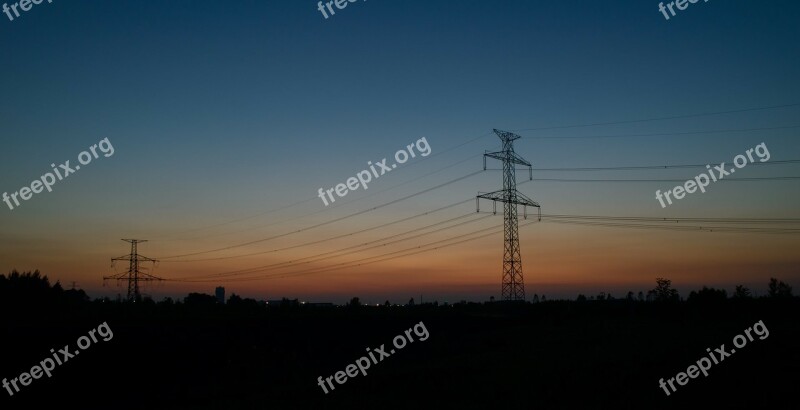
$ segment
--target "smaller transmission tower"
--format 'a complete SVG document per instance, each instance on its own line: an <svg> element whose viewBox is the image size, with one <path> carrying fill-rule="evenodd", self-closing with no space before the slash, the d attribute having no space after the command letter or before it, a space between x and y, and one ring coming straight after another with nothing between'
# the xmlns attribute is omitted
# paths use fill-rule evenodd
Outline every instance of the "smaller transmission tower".
<svg viewBox="0 0 800 410"><path fill-rule="evenodd" d="M476 196L476 206L479 211L479 198L492 200L495 213L497 201L503 203L504 217L504 248L502 290L502 300L509 301L525 301L525 295L519 241L517 205L523 205L525 218L527 215L527 206L537 207L541 216L541 209L539 204L516 190L515 165L527 166L532 180L532 164L514 152L513 141L521 137L512 133L493 129L503 143L502 151L494 152L488 152L484 154L484 171L486 167L486 157L503 161L503 189L497 191Z"/></svg>
<svg viewBox="0 0 800 410"><path fill-rule="evenodd" d="M138 254L137 247L138 243L146 242L146 240L130 239L121 239L124 241L131 243L131 253L117 258L112 258L112 267L115 261L129 261L129 270L123 273L105 277L103 279L127 280L128 285L127 300L135 302L141 301L139 282L154 281L159 281L164 279L140 271L140 262L149 262L154 263L158 261Z"/></svg>

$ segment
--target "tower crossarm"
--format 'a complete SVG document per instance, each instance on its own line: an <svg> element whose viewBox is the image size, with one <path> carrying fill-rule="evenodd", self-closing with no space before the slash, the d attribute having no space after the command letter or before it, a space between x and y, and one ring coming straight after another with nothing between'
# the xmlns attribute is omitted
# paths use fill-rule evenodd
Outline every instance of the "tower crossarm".
<svg viewBox="0 0 800 410"><path fill-rule="evenodd" d="M476 197L504 203L507 203L535 207L540 208L540 204L534 201L518 191L510 195L504 190L502 190L479 195Z"/></svg>
<svg viewBox="0 0 800 410"><path fill-rule="evenodd" d="M485 158L487 157L496 159L502 161L507 161L508 163L530 167L532 167L532 164L514 152L499 151L497 152L486 152L484 155L484 168L486 168L486 163Z"/></svg>

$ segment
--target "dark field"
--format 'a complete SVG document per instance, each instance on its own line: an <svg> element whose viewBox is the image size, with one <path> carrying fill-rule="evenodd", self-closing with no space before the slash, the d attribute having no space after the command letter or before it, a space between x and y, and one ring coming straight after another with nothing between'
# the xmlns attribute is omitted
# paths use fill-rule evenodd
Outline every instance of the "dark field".
<svg viewBox="0 0 800 410"><path fill-rule="evenodd" d="M3 354L1 378L13 379L67 344L76 351L76 340L105 321L113 332L113 340L97 343L52 372L53 377L36 380L10 398L5 389L0 408L42 408L47 405L69 408L173 409L362 408L698 408L796 408L799 363L798 298L774 299L725 300L709 304L681 302L669 303L625 301L550 302L511 306L498 303L447 306L381 307L335 307L331 308L239 306L61 301L35 307L5 308L2 328ZM317 383L317 377L330 377L367 353L365 349L387 345L387 353L394 337L422 321L430 336L426 341L417 340L355 377L325 395ZM762 341L758 337L700 376L667 397L657 380L673 377L724 343L728 352L733 346L732 339L762 319L770 335Z"/></svg>

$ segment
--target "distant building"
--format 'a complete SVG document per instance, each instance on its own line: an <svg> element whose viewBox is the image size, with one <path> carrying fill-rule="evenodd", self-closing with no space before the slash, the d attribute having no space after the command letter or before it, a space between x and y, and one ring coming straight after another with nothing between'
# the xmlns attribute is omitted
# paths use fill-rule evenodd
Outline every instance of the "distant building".
<svg viewBox="0 0 800 410"><path fill-rule="evenodd" d="M215 295L218 303L221 304L225 304L225 288L223 287L217 287L215 290Z"/></svg>

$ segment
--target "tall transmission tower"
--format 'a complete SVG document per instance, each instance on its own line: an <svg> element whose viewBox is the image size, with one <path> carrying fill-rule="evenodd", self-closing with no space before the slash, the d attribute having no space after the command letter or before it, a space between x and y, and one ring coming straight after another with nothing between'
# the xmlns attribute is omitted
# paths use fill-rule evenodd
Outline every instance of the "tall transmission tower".
<svg viewBox="0 0 800 410"><path fill-rule="evenodd" d="M494 152L485 152L484 157L484 171L486 167L486 158L493 158L503 161L503 189L489 193L481 194L476 197L476 207L479 211L479 198L492 200L495 214L497 201L503 203L504 225L504 249L502 287L502 300L509 301L525 301L525 294L518 231L518 205L523 205L524 217L527 218L527 206L536 207L539 213L539 219L541 219L541 208L539 204L518 191L516 187L515 165L528 166L530 178L532 179L532 164L514 152L513 141L521 137L512 133L493 129L502 142L502 151Z"/></svg>
<svg viewBox="0 0 800 410"><path fill-rule="evenodd" d="M138 243L147 242L146 240L130 239L121 239L124 241L131 243L131 254L111 259L113 264L118 261L129 261L129 271L118 274L104 277L103 280L114 279L118 281L127 279L128 285L127 300L137 302L141 300L139 281L159 281L163 279L147 273L140 271L140 262L149 262L154 263L159 261L138 254L137 247Z"/></svg>

